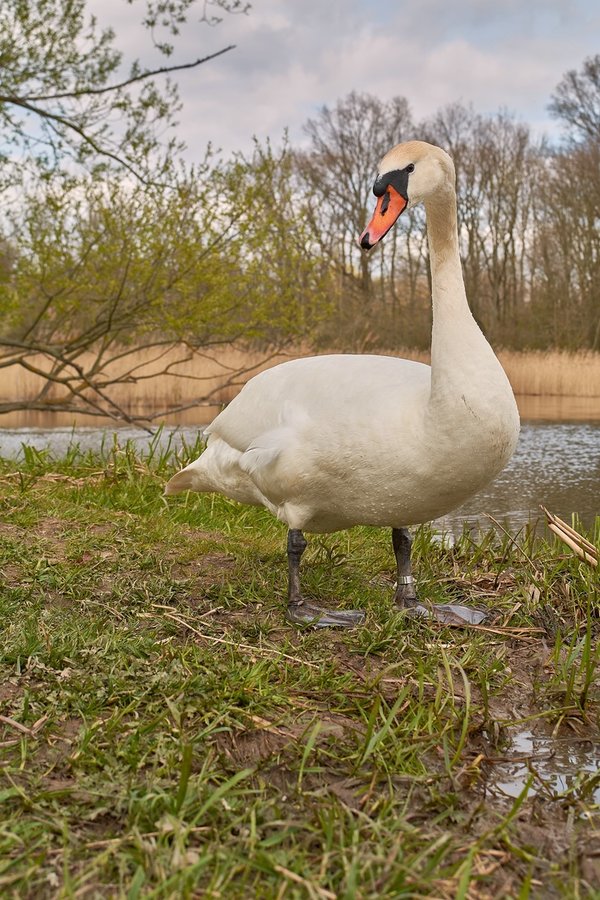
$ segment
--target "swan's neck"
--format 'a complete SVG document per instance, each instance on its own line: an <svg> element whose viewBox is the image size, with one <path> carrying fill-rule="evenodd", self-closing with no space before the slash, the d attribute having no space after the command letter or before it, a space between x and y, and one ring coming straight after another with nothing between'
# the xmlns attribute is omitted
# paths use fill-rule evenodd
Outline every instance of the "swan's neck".
<svg viewBox="0 0 600 900"><path fill-rule="evenodd" d="M457 224L456 197L452 188L426 202L427 225L432 282L433 321L431 354L432 380L431 402L447 400L449 393L455 393L464 380L479 379L484 370L500 368L494 354L474 319L467 301L459 252Z"/></svg>

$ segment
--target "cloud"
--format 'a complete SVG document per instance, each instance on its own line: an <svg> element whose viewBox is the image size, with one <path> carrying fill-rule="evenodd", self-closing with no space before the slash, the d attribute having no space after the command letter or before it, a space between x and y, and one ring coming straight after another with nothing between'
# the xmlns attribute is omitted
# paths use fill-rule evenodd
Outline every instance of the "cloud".
<svg viewBox="0 0 600 900"><path fill-rule="evenodd" d="M330 105L353 89L368 92L386 100L399 93L407 97L417 121L452 101L472 102L476 109L487 114L506 107L538 130L557 130L545 111L551 93L566 70L580 65L584 57L597 51L600 16L591 0L498 0L493 4L479 0L421 0L420 4L383 0L364 4L363 0L302 0L255 0L248 16L225 16L220 26L212 28L196 21L200 6L182 31L177 50L178 60L188 60L235 42L237 49L178 78L184 105L177 132L188 142L190 158L200 158L209 139L227 153L237 149L248 150L253 136L279 138L287 126L294 141L302 140L302 123L323 104ZM141 2L127 7L122 0L88 0L104 23L114 22L119 42L130 55L154 62L139 24Z"/></svg>

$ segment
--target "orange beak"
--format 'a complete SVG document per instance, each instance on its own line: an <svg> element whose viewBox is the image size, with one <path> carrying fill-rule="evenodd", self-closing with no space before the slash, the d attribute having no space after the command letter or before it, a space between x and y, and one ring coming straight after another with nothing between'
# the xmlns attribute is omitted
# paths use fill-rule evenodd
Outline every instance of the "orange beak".
<svg viewBox="0 0 600 900"><path fill-rule="evenodd" d="M406 207L408 202L392 185L388 185L383 195L378 198L372 219L361 235L359 241L360 245L363 249L368 250L384 237L392 227Z"/></svg>

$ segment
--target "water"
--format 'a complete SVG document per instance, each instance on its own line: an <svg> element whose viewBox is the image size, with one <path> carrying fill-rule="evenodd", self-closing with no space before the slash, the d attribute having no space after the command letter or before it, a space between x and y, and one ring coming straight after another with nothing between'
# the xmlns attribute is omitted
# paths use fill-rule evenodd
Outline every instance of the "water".
<svg viewBox="0 0 600 900"><path fill-rule="evenodd" d="M463 506L438 522L441 528L459 532L465 522L487 528L490 523L486 513L504 523L514 532L541 515L539 508L541 503L563 519L570 520L571 513L577 513L585 527L591 527L600 511L600 421L576 422L529 421L523 424L517 449L510 463L494 482ZM0 430L0 456L20 458L23 443L39 449L48 448L56 455L64 454L71 443L78 443L83 450L98 450L104 441L106 446L112 445L112 432L96 428L65 428L45 429L19 428ZM175 445L194 442L200 429L196 427L165 428L160 439L164 446L171 439ZM148 445L151 436L137 429L121 428L118 432L120 443L131 440L142 449Z"/></svg>
<svg viewBox="0 0 600 900"><path fill-rule="evenodd" d="M99 451L104 447L107 451L112 447L115 433L121 446L129 440L142 450L146 449L153 438L151 434L138 428L121 427L116 430L90 427L38 428L0 429L0 457L15 459L22 458L22 450L23 444L38 450L48 449L52 454L58 457L65 455L69 447L75 444L83 451ZM182 428L164 427L158 439L159 446L166 447L171 440L174 448L180 447L184 441L188 444L194 443L202 429L197 427Z"/></svg>
<svg viewBox="0 0 600 900"><path fill-rule="evenodd" d="M555 737L550 733L533 733L527 727L513 734L510 752L501 762L494 763L487 780L487 786L493 794L516 798L524 789L528 779L534 776L528 793L532 795L539 793L556 796L577 791L596 804L600 803L599 769L600 765L600 742L575 736Z"/></svg>
<svg viewBox="0 0 600 900"><path fill-rule="evenodd" d="M479 524L485 521L484 513L510 525L512 531L541 516L540 503L568 522L575 512L586 527L592 527L596 516L600 516L600 422L527 422L522 424L520 438L513 458L492 484L444 519L441 523L455 531L462 523Z"/></svg>

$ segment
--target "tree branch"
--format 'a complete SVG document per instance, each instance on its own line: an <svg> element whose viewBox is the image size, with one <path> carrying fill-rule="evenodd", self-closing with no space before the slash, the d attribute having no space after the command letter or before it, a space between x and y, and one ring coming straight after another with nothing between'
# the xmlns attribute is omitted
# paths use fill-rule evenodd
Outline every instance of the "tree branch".
<svg viewBox="0 0 600 900"><path fill-rule="evenodd" d="M216 58L235 48L236 45L230 45L222 49L190 63L173 66L167 66L142 72L119 83L99 88L83 88L79 90L50 94L31 95L26 99L30 102L64 99L72 99L84 96L100 95L116 91L155 76L191 69ZM16 102L14 97L0 95L0 102L12 103Z"/></svg>

